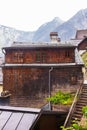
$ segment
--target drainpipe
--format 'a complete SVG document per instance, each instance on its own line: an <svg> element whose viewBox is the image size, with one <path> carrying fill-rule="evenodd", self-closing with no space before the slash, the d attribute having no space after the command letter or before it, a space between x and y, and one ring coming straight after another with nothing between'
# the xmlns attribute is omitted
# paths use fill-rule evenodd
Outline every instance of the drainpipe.
<svg viewBox="0 0 87 130"><path fill-rule="evenodd" d="M52 66L49 70L49 99L51 96L51 82L50 84L51 80L51 75L50 75L53 69L53 68ZM51 108L51 104L49 100L49 110L53 110Z"/></svg>

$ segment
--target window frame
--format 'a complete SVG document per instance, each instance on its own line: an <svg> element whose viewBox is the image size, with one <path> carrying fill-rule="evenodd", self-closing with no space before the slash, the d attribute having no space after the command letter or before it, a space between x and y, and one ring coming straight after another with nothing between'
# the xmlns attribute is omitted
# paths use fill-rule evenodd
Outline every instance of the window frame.
<svg viewBox="0 0 87 130"><path fill-rule="evenodd" d="M23 63L24 57L24 56L23 52L15 52L14 55L14 62L19 63Z"/></svg>

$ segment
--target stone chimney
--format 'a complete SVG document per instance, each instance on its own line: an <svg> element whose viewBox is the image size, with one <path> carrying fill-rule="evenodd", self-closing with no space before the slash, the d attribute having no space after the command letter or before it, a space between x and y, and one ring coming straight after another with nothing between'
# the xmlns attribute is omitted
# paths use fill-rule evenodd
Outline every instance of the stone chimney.
<svg viewBox="0 0 87 130"><path fill-rule="evenodd" d="M52 43L57 43L61 41L60 37L59 39L58 37L58 33L56 32L51 32L50 34L50 38Z"/></svg>

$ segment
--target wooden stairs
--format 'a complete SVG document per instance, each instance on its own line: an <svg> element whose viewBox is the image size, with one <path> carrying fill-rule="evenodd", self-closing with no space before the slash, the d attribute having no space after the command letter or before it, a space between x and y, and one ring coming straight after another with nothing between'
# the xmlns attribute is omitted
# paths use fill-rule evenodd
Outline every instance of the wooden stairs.
<svg viewBox="0 0 87 130"><path fill-rule="evenodd" d="M83 84L82 86L78 91L75 97L75 99L71 107L65 122L64 125L64 127L70 126L71 125L73 120L75 120L80 121L83 115L82 110L83 106L86 106L87 104L87 84Z"/></svg>

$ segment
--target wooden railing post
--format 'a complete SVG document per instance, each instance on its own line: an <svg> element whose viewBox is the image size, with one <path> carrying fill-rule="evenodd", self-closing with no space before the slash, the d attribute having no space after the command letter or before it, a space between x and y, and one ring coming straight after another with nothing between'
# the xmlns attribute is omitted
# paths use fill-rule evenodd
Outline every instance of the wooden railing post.
<svg viewBox="0 0 87 130"><path fill-rule="evenodd" d="M64 127L65 127L69 126L71 121L71 117L74 111L76 105L77 99L79 96L82 89L82 87L81 85L79 89L77 89L77 91L72 104L70 108L69 112L64 123Z"/></svg>

